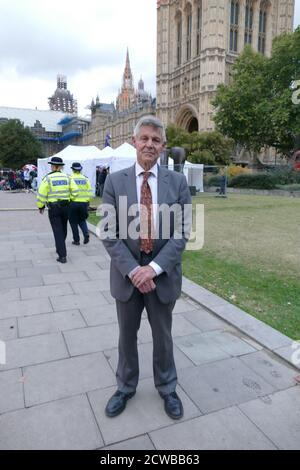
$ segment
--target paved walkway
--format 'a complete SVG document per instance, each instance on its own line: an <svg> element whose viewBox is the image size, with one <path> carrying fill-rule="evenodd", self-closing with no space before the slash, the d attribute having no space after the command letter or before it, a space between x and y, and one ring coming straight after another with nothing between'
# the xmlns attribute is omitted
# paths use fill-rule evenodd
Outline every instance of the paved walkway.
<svg viewBox="0 0 300 470"><path fill-rule="evenodd" d="M41 216L35 211L3 211L4 208L33 208L36 200L32 194L0 193L0 339L6 342L7 362L0 367L0 449L143 449L300 449L300 390L295 381L299 371L278 356L276 350L284 357L291 345L289 340L238 310L189 281L184 281L184 289L191 297L183 296L175 306L173 332L175 354L179 379L178 391L183 401L185 412L184 418L176 423L164 414L163 403L153 386L151 333L147 320L143 318L139 336L139 345L141 376L136 396L128 402L126 410L118 417L110 419L104 415L105 403L115 389L118 332L114 302L109 293L109 260L100 242L93 235L88 246L73 247L68 239L68 264L60 265L56 262L52 235L47 215Z"/></svg>

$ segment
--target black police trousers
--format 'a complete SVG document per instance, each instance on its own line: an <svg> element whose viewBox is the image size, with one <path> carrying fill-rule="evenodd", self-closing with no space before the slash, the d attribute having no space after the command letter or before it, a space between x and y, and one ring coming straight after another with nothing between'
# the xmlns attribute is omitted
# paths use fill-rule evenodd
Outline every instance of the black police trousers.
<svg viewBox="0 0 300 470"><path fill-rule="evenodd" d="M80 242L79 232L78 225L81 229L84 237L89 236L89 233L86 221L88 217L88 203L84 202L71 202L69 208L69 219L73 235L74 242Z"/></svg>
<svg viewBox="0 0 300 470"><path fill-rule="evenodd" d="M60 204L62 203L50 203L49 206L49 218L55 239L56 251L59 257L64 258L67 256L66 245L65 241L67 236L67 227L68 219L69 203Z"/></svg>

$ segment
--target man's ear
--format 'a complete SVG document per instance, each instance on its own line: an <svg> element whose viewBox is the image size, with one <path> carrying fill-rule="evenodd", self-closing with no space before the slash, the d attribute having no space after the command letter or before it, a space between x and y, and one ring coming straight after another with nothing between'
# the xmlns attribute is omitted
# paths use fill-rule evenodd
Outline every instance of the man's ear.
<svg viewBox="0 0 300 470"><path fill-rule="evenodd" d="M135 136L132 136L132 144L135 148L136 146L136 140Z"/></svg>

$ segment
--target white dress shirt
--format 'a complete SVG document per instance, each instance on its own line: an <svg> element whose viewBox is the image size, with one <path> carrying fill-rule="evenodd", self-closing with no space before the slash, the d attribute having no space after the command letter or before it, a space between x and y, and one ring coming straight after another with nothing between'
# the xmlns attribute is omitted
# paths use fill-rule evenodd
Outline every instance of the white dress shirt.
<svg viewBox="0 0 300 470"><path fill-rule="evenodd" d="M149 171L151 174L148 179L148 184L149 184L152 196L153 211L152 212L153 214L154 232L156 227L157 213L158 184L158 164L156 163ZM141 188L143 181L143 174L145 171L141 165L137 161L135 165L136 179L137 194L138 206L140 210ZM154 270L157 276L158 276L164 271L158 264L153 261L152 260L149 264ZM129 273L130 278L135 272L138 268L138 267Z"/></svg>

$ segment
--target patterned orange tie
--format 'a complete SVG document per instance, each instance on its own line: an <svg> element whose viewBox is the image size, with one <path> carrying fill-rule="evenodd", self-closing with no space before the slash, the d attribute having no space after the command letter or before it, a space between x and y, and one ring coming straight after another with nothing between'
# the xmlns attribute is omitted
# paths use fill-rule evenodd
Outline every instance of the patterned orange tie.
<svg viewBox="0 0 300 470"><path fill-rule="evenodd" d="M148 180L151 174L150 172L143 172L143 180L141 188L140 209L140 251L145 252L147 255L153 251L153 238L151 238L153 231L152 196L151 189L149 185Z"/></svg>

